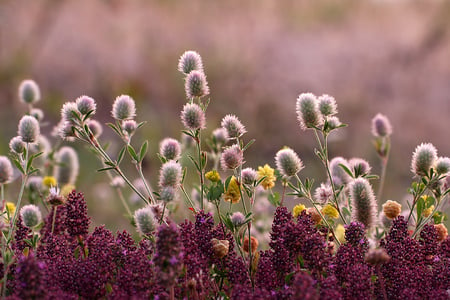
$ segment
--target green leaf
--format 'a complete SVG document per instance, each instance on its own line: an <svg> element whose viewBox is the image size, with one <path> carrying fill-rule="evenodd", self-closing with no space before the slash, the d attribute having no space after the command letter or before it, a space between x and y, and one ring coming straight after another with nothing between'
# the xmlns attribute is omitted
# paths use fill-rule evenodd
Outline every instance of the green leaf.
<svg viewBox="0 0 450 300"><path fill-rule="evenodd" d="M117 165L114 163L109 161L105 161L104 164L112 167L115 167Z"/></svg>
<svg viewBox="0 0 450 300"><path fill-rule="evenodd" d="M280 204L280 194L277 192L272 193L274 194L269 194L268 199L271 204L276 207L278 207Z"/></svg>
<svg viewBox="0 0 450 300"><path fill-rule="evenodd" d="M119 165L122 160L123 159L126 147L124 145L120 151L118 155L117 161L117 165Z"/></svg>
<svg viewBox="0 0 450 300"><path fill-rule="evenodd" d="M257 140L253 139L251 140L243 147L242 151L245 151Z"/></svg>
<svg viewBox="0 0 450 300"><path fill-rule="evenodd" d="M74 251L74 255L75 259L78 259L79 257L80 251L80 247L76 247L76 249Z"/></svg>
<svg viewBox="0 0 450 300"><path fill-rule="evenodd" d="M188 155L188 158L192 161L195 166L197 170L197 171L201 172L201 169L194 157L193 157L190 155Z"/></svg>
<svg viewBox="0 0 450 300"><path fill-rule="evenodd" d="M224 188L225 186L224 190L228 190L228 187L230 182L232 178L232 176L230 176L226 179L225 183Z"/></svg>
<svg viewBox="0 0 450 300"><path fill-rule="evenodd" d="M15 165L19 170L22 174L25 174L25 171L24 171L22 166L18 160L16 159L14 159L13 162Z"/></svg>
<svg viewBox="0 0 450 300"><path fill-rule="evenodd" d="M353 178L355 178L355 176L348 167L343 164L339 164L339 165L347 174Z"/></svg>
<svg viewBox="0 0 450 300"><path fill-rule="evenodd" d="M139 161L139 159L134 149L131 145L127 145L127 148L128 152L133 159L137 162Z"/></svg>
<svg viewBox="0 0 450 300"><path fill-rule="evenodd" d="M424 197L420 197L417 201L416 208L417 216L419 219L422 215L423 211L425 208L425 202L423 198Z"/></svg>
<svg viewBox="0 0 450 300"><path fill-rule="evenodd" d="M143 126L143 125L147 123L146 121L142 121L144 122L140 122L137 126L136 129L138 129Z"/></svg>
<svg viewBox="0 0 450 300"><path fill-rule="evenodd" d="M346 207L345 206L341 208L341 210L343 214L344 217L350 217L351 215L351 214L350 210Z"/></svg>
<svg viewBox="0 0 450 300"><path fill-rule="evenodd" d="M139 159L139 160L137 161L142 162L143 158L144 158L148 148L148 141L146 140L142 145L139 152L140 152Z"/></svg>
<svg viewBox="0 0 450 300"><path fill-rule="evenodd" d="M115 125L111 123L107 123L106 125L112 129L120 136L122 136L123 135L121 131L119 131L119 130Z"/></svg>
<svg viewBox="0 0 450 300"><path fill-rule="evenodd" d="M101 172L110 170L114 170L116 168L114 167L107 167L99 169L98 168L97 172Z"/></svg>

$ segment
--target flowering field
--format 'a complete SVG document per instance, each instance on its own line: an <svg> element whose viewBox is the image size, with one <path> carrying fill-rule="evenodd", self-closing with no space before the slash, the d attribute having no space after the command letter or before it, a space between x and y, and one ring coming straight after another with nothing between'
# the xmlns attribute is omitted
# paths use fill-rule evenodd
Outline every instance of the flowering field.
<svg viewBox="0 0 450 300"><path fill-rule="evenodd" d="M255 142L247 133L245 122L231 113L223 117L219 127L206 136L207 110L214 107L208 96L210 92L202 60L196 51L187 51L179 58L178 69L185 84L186 101L180 112L183 139L166 138L161 141L158 156L161 164L157 186L153 186L143 172L143 164L148 156L148 142L138 143L132 138L146 122L139 122L135 102L129 95L119 95L111 108L111 123L104 125L96 120L97 102L87 95L62 105L60 121L52 132L60 140L53 145L39 132L45 115L37 106L41 97L38 85L32 80L24 80L19 87L19 98L29 110L18 122L18 135L9 141L10 154L0 157L1 199L14 199L2 202L1 292L3 298L18 299L86 299L436 299L448 299L450 295L450 240L443 222L446 218L444 208L450 188L450 158L438 156L436 148L430 143L419 144L412 155L410 168L414 176L406 203L391 200L381 203L376 199L384 199L383 192L390 154L392 127L387 117L380 113L371 120L374 148L382 167L381 174L373 174L369 163L361 158L330 157L328 140L337 131L344 131L346 126L338 118L337 102L332 96L301 93L296 100L297 130L316 139L316 148L311 150L321 163L327 180L319 182L301 175L305 164L295 150L285 146L274 154L274 159L254 168L246 166L246 155ZM78 153L72 147L73 143L81 143L87 146L103 166L98 170L115 192L129 222L139 233L123 231L114 233L102 226L90 230L91 221L83 193L75 188L79 169ZM103 129L113 131L123 143L116 152L102 138ZM9 185L20 185L17 195L10 193ZM287 198L297 201L292 210L286 207ZM20 182L12 182L14 170L20 173ZM130 202L140 202L140 208L133 211ZM131 198L123 196L129 189L133 194ZM131 162L132 170L123 166L127 161ZM131 171L140 178L130 180ZM184 221L178 221L181 216L190 216ZM378 190L373 189L372 182L377 182Z"/></svg>

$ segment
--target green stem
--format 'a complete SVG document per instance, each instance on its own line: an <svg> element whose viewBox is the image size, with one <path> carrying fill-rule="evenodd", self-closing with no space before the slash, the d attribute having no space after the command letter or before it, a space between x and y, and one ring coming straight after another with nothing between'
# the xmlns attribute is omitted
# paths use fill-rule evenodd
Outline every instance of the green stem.
<svg viewBox="0 0 450 300"><path fill-rule="evenodd" d="M55 224L56 220L57 210L57 206L54 206L53 213L52 227L51 232L53 236Z"/></svg>
<svg viewBox="0 0 450 300"><path fill-rule="evenodd" d="M142 181L143 182L147 192L150 198L151 203L156 203L155 199L153 197L153 193L143 174L142 168L142 164L141 162L137 164L137 169L140 177Z"/></svg>
<svg viewBox="0 0 450 300"><path fill-rule="evenodd" d="M380 179L380 183L377 195L377 199L380 201L381 199L384 187L385 180L386 174L387 165L389 157L390 147L389 143L389 139L386 139L388 140L384 142L387 144L387 151L384 157L381 157L382 166Z"/></svg>
<svg viewBox="0 0 450 300"><path fill-rule="evenodd" d="M193 209L195 214L197 214L197 212L194 205L192 201L188 195L184 187L184 186L181 185L180 188L182 191L184 195L188 202L188 206L189 206Z"/></svg>

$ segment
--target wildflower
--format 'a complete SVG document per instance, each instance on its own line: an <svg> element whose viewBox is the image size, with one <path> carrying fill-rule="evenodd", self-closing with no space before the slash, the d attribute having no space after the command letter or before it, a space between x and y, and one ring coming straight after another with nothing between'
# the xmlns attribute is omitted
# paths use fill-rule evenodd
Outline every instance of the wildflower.
<svg viewBox="0 0 450 300"><path fill-rule="evenodd" d="M371 168L371 167L367 161L363 159L359 158L352 158L348 162L355 175L355 177L358 177L362 175L370 174Z"/></svg>
<svg viewBox="0 0 450 300"><path fill-rule="evenodd" d="M187 98L190 99L196 97L202 97L209 94L209 89L205 74L201 71L193 70L187 76L185 82L185 90Z"/></svg>
<svg viewBox="0 0 450 300"><path fill-rule="evenodd" d="M174 161L169 161L165 163L164 163L160 171L159 184L160 188L169 186L172 187L178 187L181 181L182 172L182 168L180 164Z"/></svg>
<svg viewBox="0 0 450 300"><path fill-rule="evenodd" d="M193 51L185 51L179 60L178 66L178 70L186 75L195 70L199 71L203 71L203 66L201 57L197 52Z"/></svg>
<svg viewBox="0 0 450 300"><path fill-rule="evenodd" d="M221 127L225 129L227 133L228 138L233 139L239 138L240 137L247 132L244 125L242 124L238 118L234 115L229 114L224 117L221 122Z"/></svg>
<svg viewBox="0 0 450 300"><path fill-rule="evenodd" d="M205 174L205 178L211 181L212 182L219 182L221 179L220 174L215 170L211 170L213 171L210 171Z"/></svg>
<svg viewBox="0 0 450 300"><path fill-rule="evenodd" d="M330 116L332 117L327 117L328 129L331 130L335 129L342 125L342 124L338 117L334 116Z"/></svg>
<svg viewBox="0 0 450 300"><path fill-rule="evenodd" d="M240 187L236 177L232 176L230 181L229 182L228 187L225 188L224 199L226 202L237 203L240 201L241 197L240 191Z"/></svg>
<svg viewBox="0 0 450 300"><path fill-rule="evenodd" d="M447 229L444 224L440 223L441 224L435 224L434 226L437 232L437 241L440 242L444 241L448 236L448 232Z"/></svg>
<svg viewBox="0 0 450 300"><path fill-rule="evenodd" d="M265 190L273 188L275 185L276 178L275 173L273 168L272 168L267 164L265 164L264 167L258 167L258 180L259 180L264 177L265 177L261 184Z"/></svg>
<svg viewBox="0 0 450 300"><path fill-rule="evenodd" d="M43 178L40 176L30 176L27 182L26 187L32 192L39 192L42 188L43 182Z"/></svg>
<svg viewBox="0 0 450 300"><path fill-rule="evenodd" d="M112 187L117 188L123 188L125 186L125 182L123 178L120 176L114 176L116 177L112 178L111 183L110 183Z"/></svg>
<svg viewBox="0 0 450 300"><path fill-rule="evenodd" d="M133 119L136 115L136 111L135 102L130 96L126 95L119 95L115 100L113 104L112 111L112 115L115 120L124 120Z"/></svg>
<svg viewBox="0 0 450 300"><path fill-rule="evenodd" d="M41 96L39 87L34 80L23 80L19 86L19 99L23 102L27 104L32 104L37 102L40 100Z"/></svg>
<svg viewBox="0 0 450 300"><path fill-rule="evenodd" d="M228 140L228 134L225 128L217 128L212 132L213 140L217 145L225 145Z"/></svg>
<svg viewBox="0 0 450 300"><path fill-rule="evenodd" d="M220 259L224 257L228 254L229 250L229 241L227 240L219 240L215 238L214 237L211 241L213 252L216 257Z"/></svg>
<svg viewBox="0 0 450 300"><path fill-rule="evenodd" d="M125 134L129 135L127 136L132 136L135 132L137 128L137 122L134 120L123 120L121 125L124 133Z"/></svg>
<svg viewBox="0 0 450 300"><path fill-rule="evenodd" d="M42 180L42 184L48 188L57 186L57 181L55 177L51 176L45 176Z"/></svg>
<svg viewBox="0 0 450 300"><path fill-rule="evenodd" d="M51 187L47 199L46 199L48 203L54 206L58 206L63 204L65 202L65 198L61 195L59 189L56 187Z"/></svg>
<svg viewBox="0 0 450 300"><path fill-rule="evenodd" d="M436 206L432 205L431 206L424 210L423 212L423 216L425 217L429 217L432 213L434 211L435 207Z"/></svg>
<svg viewBox="0 0 450 300"><path fill-rule="evenodd" d="M46 264L37 259L31 250L29 256L20 255L18 258L17 265L15 269L15 275L17 283L14 289L15 296L19 299L46 299L48 295L48 291L46 288Z"/></svg>
<svg viewBox="0 0 450 300"><path fill-rule="evenodd" d="M160 149L159 151L161 156L168 160L177 160L180 158L181 152L181 146L179 142L175 139L171 138L166 138L160 142Z"/></svg>
<svg viewBox="0 0 450 300"><path fill-rule="evenodd" d="M103 129L101 124L98 121L94 120L88 120L87 123L89 129L92 134L95 138L97 138L103 133Z"/></svg>
<svg viewBox="0 0 450 300"><path fill-rule="evenodd" d="M221 156L221 165L224 170L228 169L232 170L237 168L242 165L244 161L243 152L237 144L235 144L230 147L226 148L223 152Z"/></svg>
<svg viewBox="0 0 450 300"><path fill-rule="evenodd" d="M88 96L83 95L76 99L75 103L76 102L78 110L82 115L85 115L89 113L90 112L92 112L91 115L95 114L96 110L96 104L94 99Z"/></svg>
<svg viewBox="0 0 450 300"><path fill-rule="evenodd" d="M349 187L352 209L352 219L360 222L365 225L366 228L369 228L376 223L377 205L376 200L373 191L372 187L366 179L362 178L358 178L349 183Z"/></svg>
<svg viewBox="0 0 450 300"><path fill-rule="evenodd" d="M38 122L41 122L44 118L44 113L41 109L35 108L34 108L30 110L30 116L34 117Z"/></svg>
<svg viewBox="0 0 450 300"><path fill-rule="evenodd" d="M61 110L61 119L65 122L67 122L73 125L76 125L78 120L80 117L80 112L78 111L78 107L76 103L72 102L66 102L63 106Z"/></svg>
<svg viewBox="0 0 450 300"><path fill-rule="evenodd" d="M434 166L437 159L437 151L435 147L430 143L422 143L421 145L417 146L413 155L411 165L411 171L415 174L419 176L426 176L431 168Z"/></svg>
<svg viewBox="0 0 450 300"><path fill-rule="evenodd" d="M372 120L372 134L376 137L387 137L391 135L392 133L392 127L389 120L386 116L379 113Z"/></svg>
<svg viewBox="0 0 450 300"><path fill-rule="evenodd" d="M153 231L154 231L156 227L155 216L151 208L152 207L147 206L146 207L139 209L135 211L134 216L136 227L138 232L143 235L151 235Z"/></svg>
<svg viewBox="0 0 450 300"><path fill-rule="evenodd" d="M321 207L319 206L316 207L318 208L310 207L306 209L307 214L311 216L311 218L315 225L321 223L322 219L322 218L318 212L317 209L320 211L321 209Z"/></svg>
<svg viewBox="0 0 450 300"><path fill-rule="evenodd" d="M242 225L245 221L245 216L240 212L234 212L230 217L230 219L232 223L235 227L238 227Z"/></svg>
<svg viewBox="0 0 450 300"><path fill-rule="evenodd" d="M340 165L345 165L348 169L349 167L348 161L341 157L334 157L330 162L329 166L334 185L338 187L346 184L352 180L351 176L347 173L344 170Z"/></svg>
<svg viewBox="0 0 450 300"><path fill-rule="evenodd" d="M446 157L439 157L436 162L436 172L440 175L445 175L449 173L450 171L450 158Z"/></svg>
<svg viewBox="0 0 450 300"><path fill-rule="evenodd" d="M314 194L315 200L319 202L320 203L324 204L326 203L333 198L333 192L332 187L328 184L320 183L322 184L318 187L316 189Z"/></svg>
<svg viewBox="0 0 450 300"><path fill-rule="evenodd" d="M30 204L31 205L26 205L21 208L20 210L20 214L22 218L24 225L29 228L32 228L36 226L42 222L42 217L41 213L39 209L36 205Z"/></svg>
<svg viewBox="0 0 450 300"><path fill-rule="evenodd" d="M345 228L342 224L338 224L334 232L335 232L336 237L340 243L344 243L345 241Z"/></svg>
<svg viewBox="0 0 450 300"><path fill-rule="evenodd" d="M62 186L60 194L64 197L66 197L75 190L75 185L71 184L66 184Z"/></svg>
<svg viewBox="0 0 450 300"><path fill-rule="evenodd" d="M322 209L322 214L330 218L337 219L339 216L339 214L336 208L330 204L326 204Z"/></svg>
<svg viewBox="0 0 450 300"><path fill-rule="evenodd" d="M11 151L17 154L20 154L24 152L26 148L26 144L23 141L21 137L22 136L17 136L15 137L14 137L10 140L9 147Z"/></svg>
<svg viewBox="0 0 450 300"><path fill-rule="evenodd" d="M257 171L251 168L246 168L241 171L241 176L243 183L249 185L253 185L257 179L258 176Z"/></svg>
<svg viewBox="0 0 450 300"><path fill-rule="evenodd" d="M54 135L52 136L58 136L60 137L64 140L72 141L74 136L75 138L76 136L76 135L73 129L73 125L69 122L62 120L58 124L54 129L52 134Z"/></svg>
<svg viewBox="0 0 450 300"><path fill-rule="evenodd" d="M67 146L63 146L56 154L56 161L57 163L54 169L53 175L56 179L59 185L74 184L78 175L79 171L79 165L78 156L74 149Z"/></svg>
<svg viewBox="0 0 450 300"><path fill-rule="evenodd" d="M302 129L305 130L309 128L313 128L322 125L323 120L319 108L319 103L315 95L311 93L304 93L299 95L296 105L296 109L299 122Z"/></svg>
<svg viewBox="0 0 450 300"><path fill-rule="evenodd" d="M88 234L90 219L87 214L87 206L86 202L82 193L76 193L76 191L72 191L67 197L66 208L66 217L64 221L65 226L67 229L67 231L71 237L84 236Z"/></svg>
<svg viewBox="0 0 450 300"><path fill-rule="evenodd" d="M18 135L22 137L23 142L28 143L34 143L37 139L40 133L40 129L38 121L33 117L31 116L23 116L19 122L18 129Z"/></svg>
<svg viewBox="0 0 450 300"><path fill-rule="evenodd" d="M324 94L318 98L319 104L319 109L322 115L325 116L332 116L336 114L337 114L337 105L335 100L334 97Z"/></svg>
<svg viewBox="0 0 450 300"><path fill-rule="evenodd" d="M174 187L170 186L164 186L166 187L162 187L160 191L160 200L164 201L165 203L170 202L174 200L176 196L176 190Z"/></svg>
<svg viewBox="0 0 450 300"><path fill-rule="evenodd" d="M283 149L278 151L275 158L276 166L279 172L286 177L290 177L296 175L300 170L304 168L303 164L298 156L292 149L288 148Z"/></svg>
<svg viewBox="0 0 450 300"><path fill-rule="evenodd" d="M10 216L14 215L16 208L15 204L12 202L6 202L5 208L8 213Z"/></svg>
<svg viewBox="0 0 450 300"><path fill-rule="evenodd" d="M0 156L0 185L3 184L7 183L11 181L13 176L13 168L11 163L9 159L5 156Z"/></svg>
<svg viewBox="0 0 450 300"><path fill-rule="evenodd" d="M252 254L256 253L259 243L257 239L255 237L251 236L250 239L250 246L251 252ZM246 236L245 235L243 242L243 248L244 252L248 253L249 251L249 238Z"/></svg>
<svg viewBox="0 0 450 300"><path fill-rule="evenodd" d="M183 110L181 114L181 119L184 126L189 129L194 130L201 129L205 128L206 119L205 118L205 114L203 110L202 110L200 106L194 103L188 103L184 105Z"/></svg>
<svg viewBox="0 0 450 300"><path fill-rule="evenodd" d="M398 202L390 200L388 200L382 205L383 209L384 215L391 220L396 218L401 212L401 204L398 203Z"/></svg>
<svg viewBox="0 0 450 300"><path fill-rule="evenodd" d="M302 204L298 204L293 207L293 217L296 218L301 214L301 212L305 210L306 208L306 206Z"/></svg>

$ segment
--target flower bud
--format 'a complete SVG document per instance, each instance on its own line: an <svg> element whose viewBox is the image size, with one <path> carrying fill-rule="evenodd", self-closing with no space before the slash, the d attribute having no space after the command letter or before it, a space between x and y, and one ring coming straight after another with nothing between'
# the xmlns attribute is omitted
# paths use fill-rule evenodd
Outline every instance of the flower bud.
<svg viewBox="0 0 450 300"><path fill-rule="evenodd" d="M227 240L219 240L215 238L214 238L211 240L213 252L216 257L220 259L224 257L228 254L229 250L229 241Z"/></svg>
<svg viewBox="0 0 450 300"><path fill-rule="evenodd" d="M333 219L337 219L339 217L339 213L337 209L333 206L330 204L326 204L322 209L322 213L323 215Z"/></svg>
<svg viewBox="0 0 450 300"><path fill-rule="evenodd" d="M435 224L434 226L437 232L437 241L440 242L444 241L448 236L448 232L447 229L444 224L440 223L441 224Z"/></svg>
<svg viewBox="0 0 450 300"><path fill-rule="evenodd" d="M196 97L202 97L209 94L209 89L205 74L201 71L194 70L189 73L186 78L185 83L185 90L187 98L190 99Z"/></svg>
<svg viewBox="0 0 450 300"><path fill-rule="evenodd" d="M95 114L96 110L96 104L94 99L90 97L86 96L80 96L80 97L76 99L76 103L78 111L83 115L85 115L92 111L91 115Z"/></svg>
<svg viewBox="0 0 450 300"><path fill-rule="evenodd" d="M223 152L221 156L221 165L224 170L228 169L232 170L237 168L243 164L244 162L243 152L237 144L235 144L230 147L226 148Z"/></svg>
<svg viewBox="0 0 450 300"><path fill-rule="evenodd" d="M352 177L344 171L344 169L339 165L343 165L350 169L349 163L344 158L340 157L336 157L331 160L329 165L333 182L333 184L337 187L339 187L346 184L352 180Z"/></svg>
<svg viewBox="0 0 450 300"><path fill-rule="evenodd" d="M30 176L26 184L26 188L27 188L32 192L39 192L42 190L43 178L40 176Z"/></svg>
<svg viewBox="0 0 450 300"><path fill-rule="evenodd" d="M229 114L224 117L221 122L221 127L225 129L227 133L228 138L231 139L235 139L240 137L247 132L244 126L236 116L234 115Z"/></svg>
<svg viewBox="0 0 450 300"><path fill-rule="evenodd" d="M60 190L56 187L51 187L49 191L49 194L46 200L47 200L48 203L53 206L57 206L61 205L65 203L65 198L60 194Z"/></svg>
<svg viewBox="0 0 450 300"><path fill-rule="evenodd" d="M73 125L77 124L78 120L79 117L80 119L80 113L78 110L77 104L73 102L66 102L63 106L61 110L61 119L65 122L67 122Z"/></svg>
<svg viewBox="0 0 450 300"><path fill-rule="evenodd" d="M336 114L337 114L337 105L335 100L334 97L324 94L318 98L319 104L319 109L322 115L325 116L332 116Z"/></svg>
<svg viewBox="0 0 450 300"><path fill-rule="evenodd" d="M60 186L67 184L75 184L76 179L78 175L79 169L79 165L78 156L74 149L70 147L66 146L60 149L56 154L56 161L57 163L54 169L54 176L57 180L57 181Z"/></svg>
<svg viewBox="0 0 450 300"><path fill-rule="evenodd" d="M391 258L384 248L378 248L376 249L369 249L365 256L365 261L369 264L374 266L379 265L381 265L389 261Z"/></svg>
<svg viewBox="0 0 450 300"><path fill-rule="evenodd" d="M450 158L446 157L439 157L436 162L436 172L440 175L444 175L449 173L450 171Z"/></svg>
<svg viewBox="0 0 450 300"><path fill-rule="evenodd" d="M318 187L316 189L314 195L316 201L320 203L324 204L333 199L333 192L332 188L329 184L325 184L323 183Z"/></svg>
<svg viewBox="0 0 450 300"><path fill-rule="evenodd" d="M55 187L57 186L57 181L55 177L51 176L45 176L42 180L42 184L48 188Z"/></svg>
<svg viewBox="0 0 450 300"><path fill-rule="evenodd" d="M303 130L320 126L323 122L322 116L319 110L319 103L315 95L311 93L304 93L300 94L297 100L296 107L297 114L300 125Z"/></svg>
<svg viewBox="0 0 450 300"><path fill-rule="evenodd" d="M348 162L356 177L358 177L362 175L370 174L371 168L371 167L367 161L363 159L359 158L352 158Z"/></svg>
<svg viewBox="0 0 450 300"><path fill-rule="evenodd" d="M335 129L342 125L342 124L338 117L334 116L330 117L327 117L328 129L331 130Z"/></svg>
<svg viewBox="0 0 450 300"><path fill-rule="evenodd" d="M174 187L170 186L165 186L167 187L162 187L160 191L160 200L164 201L165 203L170 202L174 200L176 196L176 190Z"/></svg>
<svg viewBox="0 0 450 300"><path fill-rule="evenodd" d="M307 208L307 214L311 216L311 218L315 225L320 224L322 220L322 218L316 209L317 208L312 207L308 207L310 208ZM316 207L320 210L321 209L320 206L318 206Z"/></svg>
<svg viewBox="0 0 450 300"><path fill-rule="evenodd" d="M211 170L213 171L210 171L205 174L205 178L212 182L219 182L221 179L220 174L215 170Z"/></svg>
<svg viewBox="0 0 450 300"><path fill-rule="evenodd" d="M135 102L130 96L126 95L121 95L116 98L114 104L113 103L112 114L113 118L117 120L122 120L133 119L136 115L136 111Z"/></svg>
<svg viewBox="0 0 450 300"><path fill-rule="evenodd" d="M122 126L123 132L129 136L132 136L135 132L137 128L137 124L135 120L125 120L122 122Z"/></svg>
<svg viewBox="0 0 450 300"><path fill-rule="evenodd" d="M27 104L32 104L40 100L41 96L39 87L34 80L25 80L23 81L22 81L19 87L19 97L21 101Z"/></svg>
<svg viewBox="0 0 450 300"><path fill-rule="evenodd" d="M159 184L160 187L165 187L169 186L174 188L178 187L181 181L182 173L182 168L180 164L179 163L172 160L165 163L163 165L160 171Z"/></svg>
<svg viewBox="0 0 450 300"><path fill-rule="evenodd" d="M298 204L293 207L293 213L292 213L294 218L297 218L305 209L306 211L306 206L302 204Z"/></svg>
<svg viewBox="0 0 450 300"><path fill-rule="evenodd" d="M421 145L417 146L413 155L411 165L411 171L419 176L426 176L431 168L435 165L437 158L437 151L435 147L430 143L422 143Z"/></svg>
<svg viewBox="0 0 450 300"><path fill-rule="evenodd" d="M44 118L44 113L41 109L35 108L34 108L30 110L30 115L34 117L38 122L41 122Z"/></svg>
<svg viewBox="0 0 450 300"><path fill-rule="evenodd" d="M262 180L261 185L265 190L273 188L275 185L276 178L275 173L273 168L272 168L267 164L265 164L264 167L258 167L258 172L257 170L258 176L258 180L264 178L262 177L266 177Z"/></svg>
<svg viewBox="0 0 450 300"><path fill-rule="evenodd" d="M160 155L164 157L165 159L170 160L177 160L180 158L181 152L181 146L179 142L175 139L171 138L166 138L160 142Z"/></svg>
<svg viewBox="0 0 450 300"><path fill-rule="evenodd" d="M9 159L5 156L0 156L0 184L4 184L9 182L12 180L13 174L13 168L11 163Z"/></svg>
<svg viewBox="0 0 450 300"><path fill-rule="evenodd" d="M87 121L87 126L88 124L89 129L95 138L98 138L103 132L103 128L101 124L96 120L92 120L92 119Z"/></svg>
<svg viewBox="0 0 450 300"><path fill-rule="evenodd" d="M194 103L189 103L184 105L181 115L181 119L184 126L188 129L194 130L206 128L205 127L206 120L204 111L202 110L200 106Z"/></svg>
<svg viewBox="0 0 450 300"><path fill-rule="evenodd" d="M257 171L251 168L246 168L242 170L241 175L242 181L243 183L248 185L252 185L257 181L258 177Z"/></svg>
<svg viewBox="0 0 450 300"><path fill-rule="evenodd" d="M36 226L41 223L42 219L41 213L38 207L35 205L29 204L31 205L26 205L21 208L20 212L24 225L29 228L32 228Z"/></svg>
<svg viewBox="0 0 450 300"><path fill-rule="evenodd" d="M396 218L396 217L400 215L401 211L401 204L398 203L398 202L390 200L388 200L382 205L383 209L384 215L391 220Z"/></svg>
<svg viewBox="0 0 450 300"><path fill-rule="evenodd" d="M288 148L283 149L278 151L275 158L276 166L279 172L283 175L287 177L295 176L300 170L304 168L303 164L298 156L292 149Z"/></svg>
<svg viewBox="0 0 450 300"><path fill-rule="evenodd" d="M26 144L23 141L21 137L22 136L16 136L11 139L9 145L11 151L17 154L20 154L24 152L26 148Z"/></svg>
<svg viewBox="0 0 450 300"><path fill-rule="evenodd" d="M23 116L19 122L18 129L18 135L22 137L23 142L28 143L34 143L37 139L40 133L40 129L38 121L33 117L31 116Z"/></svg>
<svg viewBox="0 0 450 300"><path fill-rule="evenodd" d="M377 207L376 199L375 198L372 187L366 179L362 178L358 178L349 183L349 188L351 201L352 211L352 217L353 221L358 221L365 225L366 228L369 228L376 223Z"/></svg>
<svg viewBox="0 0 450 300"><path fill-rule="evenodd" d="M250 240L251 253L254 254L257 250L259 243L257 239L251 235ZM243 248L244 252L248 253L249 251L249 238L246 236L243 241Z"/></svg>
<svg viewBox="0 0 450 300"><path fill-rule="evenodd" d="M234 212L230 217L230 219L232 223L235 227L238 227L242 225L245 221L245 216L240 212Z"/></svg>
<svg viewBox="0 0 450 300"><path fill-rule="evenodd" d="M123 178L119 176L114 176L116 177L112 178L110 185L115 188L123 188L125 186L125 182Z"/></svg>
<svg viewBox="0 0 450 300"><path fill-rule="evenodd" d="M156 226L155 221L155 217L153 212L151 208L147 206L147 207L142 208L135 211L134 217L137 229L138 232L143 235L151 235L153 231L154 231Z"/></svg>
<svg viewBox="0 0 450 300"><path fill-rule="evenodd" d="M195 70L199 71L203 71L203 66L201 57L197 52L193 51L185 51L179 60L178 66L178 70L186 75Z"/></svg>
<svg viewBox="0 0 450 300"><path fill-rule="evenodd" d="M240 186L237 180L234 176L232 176L230 181L229 182L228 187L226 187L224 194L224 201L234 203L232 204L237 203L240 201L241 197L240 190Z"/></svg>
<svg viewBox="0 0 450 300"><path fill-rule="evenodd" d="M392 133L392 127L389 120L386 116L381 114L377 114L372 120L372 134L376 137L387 137L391 135Z"/></svg>
<svg viewBox="0 0 450 300"><path fill-rule="evenodd" d="M217 128L212 132L213 140L217 145L222 145L226 144L228 140L228 136L227 132L225 128Z"/></svg>

